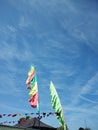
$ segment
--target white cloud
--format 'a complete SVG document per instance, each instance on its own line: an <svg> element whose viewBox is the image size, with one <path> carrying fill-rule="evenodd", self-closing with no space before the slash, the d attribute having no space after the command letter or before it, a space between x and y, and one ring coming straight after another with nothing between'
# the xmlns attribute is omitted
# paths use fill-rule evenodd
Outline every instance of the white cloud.
<svg viewBox="0 0 98 130"><path fill-rule="evenodd" d="M98 80L98 72L90 79L89 79L86 85L82 87L81 94L86 94L91 92L91 89L92 91L95 87L96 89L96 85L98 82L97 78Z"/></svg>
<svg viewBox="0 0 98 130"><path fill-rule="evenodd" d="M11 25L7 25L7 27L11 32L15 33L17 30L15 27Z"/></svg>
<svg viewBox="0 0 98 130"><path fill-rule="evenodd" d="M25 113L30 112L28 110L24 108L25 109L17 107L16 107L13 105L3 104L1 106L0 105L1 109L6 111L6 110L11 112L17 112L18 115L18 111L20 113ZM10 114L8 113L7 113L5 114ZM15 113L11 113L13 114Z"/></svg>
<svg viewBox="0 0 98 130"><path fill-rule="evenodd" d="M75 84L71 89L71 96L69 97L70 99L70 103L73 105L78 105L81 101L81 99L85 101L86 101L87 104L92 103L90 104L94 104L98 103L98 102L93 99L88 98L90 97L86 98L86 95L92 95L96 93L96 91L97 85L96 85L98 81L97 78L98 80L98 72L96 72L96 74L92 77L90 77L92 78L88 80L84 86L82 86L78 84L77 83L75 87Z"/></svg>
<svg viewBox="0 0 98 130"><path fill-rule="evenodd" d="M32 22L30 22L31 20L25 16L21 16L19 22L19 28L23 28L23 29L31 25Z"/></svg>
<svg viewBox="0 0 98 130"><path fill-rule="evenodd" d="M98 102L94 101L90 99L80 95L79 97L84 100L91 103L96 104L98 104Z"/></svg>
<svg viewBox="0 0 98 130"><path fill-rule="evenodd" d="M68 67L65 68L64 66L64 69L52 70L51 69L51 73L54 77L55 74L56 77L61 75L65 75L67 77L73 76L76 72L77 71L72 69L74 68Z"/></svg>
<svg viewBox="0 0 98 130"><path fill-rule="evenodd" d="M19 49L17 45L19 44L15 43L11 45L5 41L6 42L2 42L1 46L0 44L1 49L0 54L0 59L4 60L8 62L11 60L16 59L20 61L24 61L27 60L27 61L31 59L33 56L34 55L30 52L32 51L30 51L26 48L24 48L21 50Z"/></svg>
<svg viewBox="0 0 98 130"><path fill-rule="evenodd" d="M94 115L98 114L96 109L94 109L93 108L92 106L90 106L87 104L88 105L84 104L86 105L75 106L71 106L73 105L63 107L64 111L65 111L69 112L67 111L73 112L80 113L91 114L89 115L93 114L91 115L96 114ZM91 110L88 108L92 108Z"/></svg>

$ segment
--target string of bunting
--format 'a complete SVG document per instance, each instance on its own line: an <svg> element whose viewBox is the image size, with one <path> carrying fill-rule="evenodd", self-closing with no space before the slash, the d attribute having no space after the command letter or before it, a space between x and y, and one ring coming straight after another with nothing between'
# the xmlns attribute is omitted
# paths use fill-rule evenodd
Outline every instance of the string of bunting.
<svg viewBox="0 0 98 130"><path fill-rule="evenodd" d="M59 113L50 112L48 113L42 112L44 113L41 113L40 117L37 112L36 115L37 113L38 117L34 117L35 119L39 119L39 120L44 117L48 117L50 115L54 115L59 116ZM11 117L19 116L26 115L26 116L30 114L35 114L33 113L26 113L24 114L2 114L2 116L6 116ZM14 123L12 124L16 123L19 123L20 121L18 120L19 121L12 120L14 121L7 121L7 120L3 122L0 122L0 125ZM25 117L21 118L21 120L22 123L26 123L26 119L23 118ZM31 117L31 119L32 119L32 118Z"/></svg>
<svg viewBox="0 0 98 130"><path fill-rule="evenodd" d="M6 116L7 117L12 117L21 116L26 115L24 116L33 115L34 114L39 115L39 113L27 113L23 114L0 114L0 118L2 118ZM59 117L59 113L55 112L48 112L50 113L42 112L44 113L40 113L40 117L42 118L43 117L47 117L51 115L56 115L57 116L58 115Z"/></svg>
<svg viewBox="0 0 98 130"><path fill-rule="evenodd" d="M19 122L14 120L12 121L7 121L7 120L3 122L0 122L0 125L7 124L9 124L14 123L12 124L17 123Z"/></svg>

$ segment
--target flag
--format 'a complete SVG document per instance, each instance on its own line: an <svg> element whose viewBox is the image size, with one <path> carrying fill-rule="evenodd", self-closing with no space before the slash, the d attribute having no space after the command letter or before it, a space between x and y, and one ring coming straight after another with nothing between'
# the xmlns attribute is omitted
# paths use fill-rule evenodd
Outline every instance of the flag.
<svg viewBox="0 0 98 130"><path fill-rule="evenodd" d="M31 66L31 68L29 72L28 73L28 77L26 81L27 87L29 89L30 89L30 85L32 82L33 79L34 81L35 72L35 70L34 66Z"/></svg>
<svg viewBox="0 0 98 130"><path fill-rule="evenodd" d="M35 69L34 66L31 66L31 68L29 72L28 73L28 77L26 81L26 85L27 83L28 85L33 78L35 73Z"/></svg>
<svg viewBox="0 0 98 130"><path fill-rule="evenodd" d="M32 107L35 108L37 107L38 109L38 88L37 81L36 74L34 66L31 66L31 68L29 72L28 73L28 77L26 81L27 88L31 91L29 93L30 97L29 102Z"/></svg>
<svg viewBox="0 0 98 130"><path fill-rule="evenodd" d="M56 113L59 113L56 115L58 120L59 120L59 124L64 127L64 130L66 130L66 126L64 116L62 107L60 101L59 97L55 88L52 82L51 81L50 86L51 100L51 102L52 106Z"/></svg>
<svg viewBox="0 0 98 130"><path fill-rule="evenodd" d="M33 108L36 108L38 105L38 93L34 94L29 100L30 104Z"/></svg>
<svg viewBox="0 0 98 130"><path fill-rule="evenodd" d="M37 85L37 81L34 86L30 89L29 95L32 97L34 95L38 92Z"/></svg>

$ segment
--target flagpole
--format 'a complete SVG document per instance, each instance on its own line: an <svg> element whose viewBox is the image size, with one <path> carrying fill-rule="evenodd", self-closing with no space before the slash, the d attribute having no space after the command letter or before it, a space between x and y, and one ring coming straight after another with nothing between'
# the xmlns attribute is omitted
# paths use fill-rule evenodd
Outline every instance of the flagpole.
<svg viewBox="0 0 98 130"><path fill-rule="evenodd" d="M38 94L38 104L37 108L38 112L38 118L39 126L38 126L40 130L40 102L39 97L39 93ZM39 90L37 86L38 92L40 91Z"/></svg>
<svg viewBox="0 0 98 130"><path fill-rule="evenodd" d="M38 113L39 121L38 119L39 123L39 130L40 128L40 105L39 98L39 94L38 96Z"/></svg>

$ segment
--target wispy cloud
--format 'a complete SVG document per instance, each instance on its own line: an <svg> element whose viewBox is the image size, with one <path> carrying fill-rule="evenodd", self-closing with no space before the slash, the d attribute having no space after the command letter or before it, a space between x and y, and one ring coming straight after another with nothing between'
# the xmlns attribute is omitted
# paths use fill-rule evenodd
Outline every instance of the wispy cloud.
<svg viewBox="0 0 98 130"><path fill-rule="evenodd" d="M9 30L10 31L14 33L18 30L13 26L11 25L7 25L7 27Z"/></svg>
<svg viewBox="0 0 98 130"><path fill-rule="evenodd" d="M80 113L91 114L95 114L96 116L97 112L97 111L89 109L91 110L89 110L86 108L80 107L82 106L78 107L74 107L70 106L71 107L65 107L64 110L67 111L72 111L78 113L79 112ZM86 105L85 107L87 107Z"/></svg>
<svg viewBox="0 0 98 130"><path fill-rule="evenodd" d="M16 113L20 112L18 113L23 113L30 112L26 109L23 109L15 106L13 105L14 106L6 104L3 104L0 106L2 110L6 110L5 109L10 112L18 112ZM6 114L8 114L7 112Z"/></svg>
<svg viewBox="0 0 98 130"><path fill-rule="evenodd" d="M20 19L19 24L19 28L26 28L31 25L30 19L26 18L26 16L21 16Z"/></svg>
<svg viewBox="0 0 98 130"><path fill-rule="evenodd" d="M86 94L90 92L91 92L91 90L95 89L97 87L96 84L98 82L97 78L98 80L98 72L96 72L96 74L92 77L90 78L92 79L89 79L86 85L82 87L81 94Z"/></svg>
<svg viewBox="0 0 98 130"><path fill-rule="evenodd" d="M83 96L80 96L80 98L86 101L91 103L98 104L98 102L91 100Z"/></svg>

